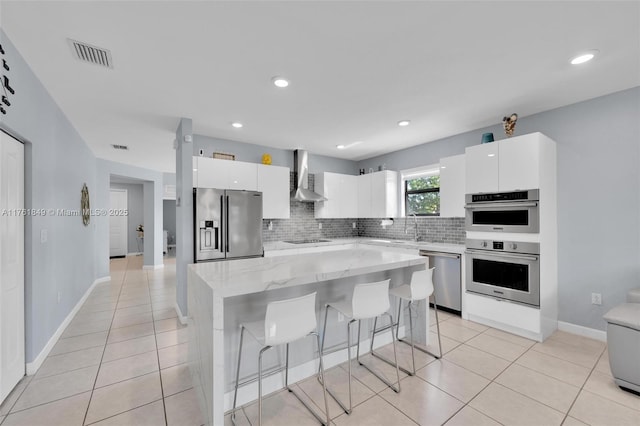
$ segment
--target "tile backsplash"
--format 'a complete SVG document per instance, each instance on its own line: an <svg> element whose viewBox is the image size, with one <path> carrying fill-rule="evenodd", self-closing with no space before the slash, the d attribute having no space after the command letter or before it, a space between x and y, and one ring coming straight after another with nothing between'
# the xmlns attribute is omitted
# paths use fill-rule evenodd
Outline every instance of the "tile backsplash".
<svg viewBox="0 0 640 426"><path fill-rule="evenodd" d="M314 212L315 203L309 203L290 200L290 219L263 219L263 242L275 241L330 238L365 237L395 239L414 239L414 219L410 217L406 219L406 234L405 230L405 218L395 218L393 225L384 228L380 225L381 219L314 219ZM420 241L463 244L465 240L464 218L417 217L418 233ZM314 187L314 176L309 174L309 187L312 191ZM290 190L293 190L295 179L293 171L290 177ZM272 230L269 230L269 223L272 223ZM319 223L322 223L322 229L319 229ZM356 229L352 227L356 222Z"/></svg>
<svg viewBox="0 0 640 426"><path fill-rule="evenodd" d="M381 219L358 219L358 230L359 236L363 236L375 238L413 240L415 234L414 229L417 222L419 241L458 244L464 244L466 235L465 230L465 218L418 217L414 219L412 216L407 218L393 218L393 224L384 228L381 225Z"/></svg>

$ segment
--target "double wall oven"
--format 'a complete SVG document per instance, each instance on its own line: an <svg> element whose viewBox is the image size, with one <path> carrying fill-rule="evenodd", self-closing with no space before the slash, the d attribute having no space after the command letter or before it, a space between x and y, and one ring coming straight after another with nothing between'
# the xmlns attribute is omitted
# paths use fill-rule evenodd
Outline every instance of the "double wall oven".
<svg viewBox="0 0 640 426"><path fill-rule="evenodd" d="M529 235L518 238L518 234L539 234L539 189L530 190L494 193L466 194L466 230L470 232L466 241L466 292L473 293L536 307L540 307L540 243L529 241L538 239ZM474 232L481 232L480 238L474 238Z"/></svg>

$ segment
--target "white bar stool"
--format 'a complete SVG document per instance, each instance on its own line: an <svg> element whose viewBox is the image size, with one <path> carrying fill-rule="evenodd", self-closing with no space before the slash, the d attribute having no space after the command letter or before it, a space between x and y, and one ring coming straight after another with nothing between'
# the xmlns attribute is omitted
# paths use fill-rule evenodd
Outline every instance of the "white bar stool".
<svg viewBox="0 0 640 426"><path fill-rule="evenodd" d="M415 375L416 370L415 365L415 348L438 359L442 357L442 351L436 298L433 281L433 272L435 268L430 269L413 272L410 285L403 285L392 288L389 292L389 294L399 299L398 314L396 325L396 339L411 346L412 364L412 371L399 366L402 371L410 375ZM422 300L427 300L433 295L439 351L439 355L436 355L427 350L415 345L414 340L413 330L412 307L413 303ZM402 304L403 300L408 301L407 305L409 310L409 327L411 340L407 341L399 337L399 327L402 310ZM391 361L373 351L373 345L375 334L388 328L377 330L374 322L374 332L371 342L371 353L378 358L392 365Z"/></svg>
<svg viewBox="0 0 640 426"><path fill-rule="evenodd" d="M264 321L259 321L241 324L241 328L237 368L234 393L233 408L231 417L235 426L235 417L243 338L245 330L257 340L259 344L263 346L259 353L258 360L258 411L259 415L258 424L262 425L262 359L264 352L276 345L286 344L285 379L285 385L288 391L294 394L298 399L314 416L321 424L326 425L330 424L326 387L323 384L326 419L322 419L288 384L289 348L289 343L311 335L315 336L319 354L319 368L321 379L324 384L324 370L320 345L320 340L317 330L316 312L315 308L316 302L316 292L305 296L268 303Z"/></svg>
<svg viewBox="0 0 640 426"><path fill-rule="evenodd" d="M324 347L329 309L332 308L349 319L347 326L347 341L349 388L349 405L348 409L326 385L323 377L319 378L328 392L347 414L352 413L352 389L351 352L351 326L354 322L358 321L358 331L356 361L397 393L400 392L400 380L396 353L395 338L392 334L397 381L397 388L360 361L359 356L361 320L375 318L386 314L389 318L391 328L393 324L392 316L387 312L390 306L389 297L389 279L383 281L355 285L351 301L343 301L326 304L324 326L321 349L321 353L324 353Z"/></svg>

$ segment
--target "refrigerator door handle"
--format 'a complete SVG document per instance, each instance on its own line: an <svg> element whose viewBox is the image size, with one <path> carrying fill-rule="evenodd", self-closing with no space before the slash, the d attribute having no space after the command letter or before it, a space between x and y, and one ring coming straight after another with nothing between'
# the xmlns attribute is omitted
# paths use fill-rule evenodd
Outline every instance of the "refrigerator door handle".
<svg viewBox="0 0 640 426"><path fill-rule="evenodd" d="M226 231L224 225L224 217L222 217L221 223L219 228L220 230L218 234L217 233L219 251L224 252L224 235ZM220 213L222 216L224 205L224 197L222 194L220 197Z"/></svg>
<svg viewBox="0 0 640 426"><path fill-rule="evenodd" d="M225 227L225 238L226 236L225 250L228 254L229 250L229 197L227 194L226 198L225 209L225 216L224 220L225 224L224 229Z"/></svg>

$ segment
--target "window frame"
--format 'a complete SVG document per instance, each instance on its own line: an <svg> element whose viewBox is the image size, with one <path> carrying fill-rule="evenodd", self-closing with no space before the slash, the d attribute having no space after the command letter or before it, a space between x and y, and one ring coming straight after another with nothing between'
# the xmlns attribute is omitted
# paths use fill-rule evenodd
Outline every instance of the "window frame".
<svg viewBox="0 0 640 426"><path fill-rule="evenodd" d="M401 172L402 178L402 196L403 200L402 207L405 218L408 216L408 207L409 195L429 193L436 193L439 199L440 197L440 185L436 188L428 188L417 190L408 190L408 182L415 179L433 176L436 175L440 176L440 169L439 164L425 166L403 171ZM440 208L437 213L415 213L416 216L427 217L440 217Z"/></svg>

